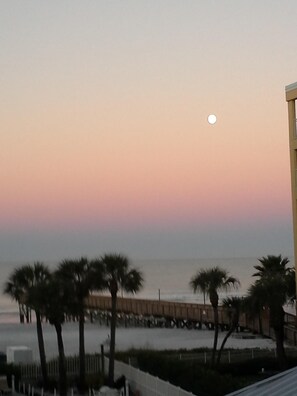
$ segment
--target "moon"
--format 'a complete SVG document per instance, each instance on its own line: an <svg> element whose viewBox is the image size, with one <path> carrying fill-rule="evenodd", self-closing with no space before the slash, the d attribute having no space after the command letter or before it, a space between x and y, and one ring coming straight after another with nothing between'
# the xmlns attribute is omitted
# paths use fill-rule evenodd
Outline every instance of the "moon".
<svg viewBox="0 0 297 396"><path fill-rule="evenodd" d="M212 114L211 113L208 117L208 123L212 125L214 125L216 123L217 119L216 115Z"/></svg>

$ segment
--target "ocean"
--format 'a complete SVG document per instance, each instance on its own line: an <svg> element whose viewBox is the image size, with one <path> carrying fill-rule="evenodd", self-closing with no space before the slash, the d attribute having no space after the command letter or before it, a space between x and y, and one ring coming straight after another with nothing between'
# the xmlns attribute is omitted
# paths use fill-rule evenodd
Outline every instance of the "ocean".
<svg viewBox="0 0 297 396"><path fill-rule="evenodd" d="M217 266L227 270L229 274L239 279L241 286L236 290L232 290L227 293L221 293L220 298L232 295L244 295L250 285L253 281L252 274L255 272L254 267L258 262L258 258L225 258L221 259L217 258L211 259L159 260L131 260L131 265L138 268L143 273L144 281L144 287L137 295L138 298L158 299L159 298L165 300L183 302L203 302L203 296L200 294L194 294L189 285L191 277L197 273L202 268L206 269ZM0 269L1 288L0 299L0 323L13 323L18 321L18 305L7 296L3 294L4 285L13 269L23 265L23 263L9 262L0 262ZM57 263L45 263L52 269L56 268Z"/></svg>

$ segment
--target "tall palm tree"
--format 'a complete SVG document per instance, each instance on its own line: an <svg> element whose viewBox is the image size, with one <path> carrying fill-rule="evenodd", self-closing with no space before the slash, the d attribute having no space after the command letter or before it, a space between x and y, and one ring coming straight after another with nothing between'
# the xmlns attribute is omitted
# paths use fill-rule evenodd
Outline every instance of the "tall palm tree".
<svg viewBox="0 0 297 396"><path fill-rule="evenodd" d="M64 346L62 334L62 326L64 323L66 314L71 313L71 308L73 299L72 290L68 283L59 277L58 271L55 271L52 275L50 281L45 286L42 293L40 295L40 303L43 308L43 312L50 324L54 326L57 337L59 360L59 388L61 396L67 396L67 378L65 356Z"/></svg>
<svg viewBox="0 0 297 396"><path fill-rule="evenodd" d="M49 280L50 276L49 270L42 262L36 262L32 265L25 265L13 271L5 285L4 292L20 303L21 302L35 311L36 321L36 326L39 350L41 368L44 386L47 388L48 380L45 349L42 326L42 316L41 314L42 308L39 297L39 290L42 289Z"/></svg>
<svg viewBox="0 0 297 396"><path fill-rule="evenodd" d="M232 297L228 297L222 300L222 305L227 311L228 309L230 323L229 328L223 340L217 356L217 364L221 363L220 362L222 352L228 339L231 335L236 329L238 325L242 306L243 304L243 299L240 297L234 296Z"/></svg>
<svg viewBox="0 0 297 396"><path fill-rule="evenodd" d="M85 299L89 294L92 289L93 281L93 275L91 271L91 262L85 257L81 257L80 259L74 260L70 260L68 259L61 262L57 271L58 276L66 283L71 290L72 299L72 303L69 308L72 314L73 315L78 316L79 324L79 350L80 366L79 385L79 389L83 394L86 386L85 381L85 349L84 334L85 312Z"/></svg>
<svg viewBox="0 0 297 396"><path fill-rule="evenodd" d="M282 275L286 275L293 268L287 267L289 260L286 256L283 259L282 255L277 256L273 255L268 255L265 257L264 255L263 257L258 259L258 261L262 264L256 265L253 267L258 271L252 275L259 278L261 278L264 276L269 276L270 274L274 275L278 274Z"/></svg>
<svg viewBox="0 0 297 396"><path fill-rule="evenodd" d="M115 343L116 321L116 316L117 294L120 289L128 293L135 293L139 291L143 285L143 277L141 272L134 268L130 268L130 264L128 258L119 254L106 254L100 259L103 266L103 275L104 277L103 282L104 288L110 292L112 304L111 312L110 333L110 343L109 366L109 370L108 381L110 386L112 386L114 382L114 365Z"/></svg>
<svg viewBox="0 0 297 396"><path fill-rule="evenodd" d="M213 367L215 363L216 349L217 351L218 333L219 328L218 325L218 307L219 299L218 292L222 290L228 291L230 287L236 287L240 284L239 280L234 277L229 275L227 271L216 266L216 267L209 269L203 269L199 271L196 275L194 275L190 281L190 286L194 292L199 291L209 296L210 301L213 308L214 316L214 327L215 331L211 362L211 366Z"/></svg>
<svg viewBox="0 0 297 396"><path fill-rule="evenodd" d="M283 369L287 368L287 360L284 347L284 319L285 313L283 307L284 304L295 297L295 273L294 268L286 267L289 262L288 258L282 258L282 256L268 256L258 260L261 264L254 267L259 271L253 275L259 278L248 290L248 297L253 298L259 305L266 306L269 310L269 320L270 326L274 331L276 343L276 350L280 368Z"/></svg>

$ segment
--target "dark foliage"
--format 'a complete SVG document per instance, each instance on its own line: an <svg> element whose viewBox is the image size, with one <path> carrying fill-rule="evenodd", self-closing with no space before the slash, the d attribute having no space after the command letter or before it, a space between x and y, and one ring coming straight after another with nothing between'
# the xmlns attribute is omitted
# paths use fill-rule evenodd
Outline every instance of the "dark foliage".
<svg viewBox="0 0 297 396"><path fill-rule="evenodd" d="M235 378L228 374L221 374L207 366L191 361L181 361L167 357L160 356L159 352L149 352L147 353L142 353L137 357L138 363L140 369L158 377L195 394L199 396L220 396L229 393L235 389L239 389L246 384L239 378Z"/></svg>
<svg viewBox="0 0 297 396"><path fill-rule="evenodd" d="M264 379L279 372L278 362L275 358L265 357L250 359L243 361L237 361L233 363L222 364L214 370L210 366L194 360L179 360L177 357L180 353L193 355L194 351L187 351L183 350L175 351L148 351L130 350L129 352L117 354L117 359L128 362L142 370L182 388L199 396L219 396L227 394L256 382ZM297 365L297 358L289 358L289 366L293 367ZM194 350L198 353L205 349Z"/></svg>
<svg viewBox="0 0 297 396"><path fill-rule="evenodd" d="M12 384L12 375L14 375L15 381L15 387L17 388L21 377L20 368L12 364L1 363L0 366L0 375L6 375L7 377L7 383L10 388Z"/></svg>

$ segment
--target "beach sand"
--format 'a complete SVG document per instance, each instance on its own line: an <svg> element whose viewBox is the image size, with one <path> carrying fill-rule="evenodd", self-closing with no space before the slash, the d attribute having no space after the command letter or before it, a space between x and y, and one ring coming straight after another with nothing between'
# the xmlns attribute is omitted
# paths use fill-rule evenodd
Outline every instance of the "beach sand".
<svg viewBox="0 0 297 396"><path fill-rule="evenodd" d="M211 348L213 343L213 331L207 330L196 330L178 329L131 327L128 328L118 327L116 331L116 350L123 351L132 348L153 349L157 350L168 349L190 349L202 347L207 347ZM26 346L32 349L34 360L38 361L39 357L36 330L36 326L33 322L32 324L0 324L0 351L6 352L7 346ZM100 353L100 345L104 343L106 350L108 347L109 327L96 324L86 323L85 328L85 348L87 353ZM226 348L265 348L274 349L275 345L274 340L266 339L260 337L249 339L238 338L236 333L235 336L231 336L226 344ZM74 355L78 354L78 323L66 323L63 327L63 336L65 351L66 355ZM57 347L56 334L53 326L47 324L43 324L46 353L48 358L54 357L58 355ZM219 332L219 347L226 332Z"/></svg>

